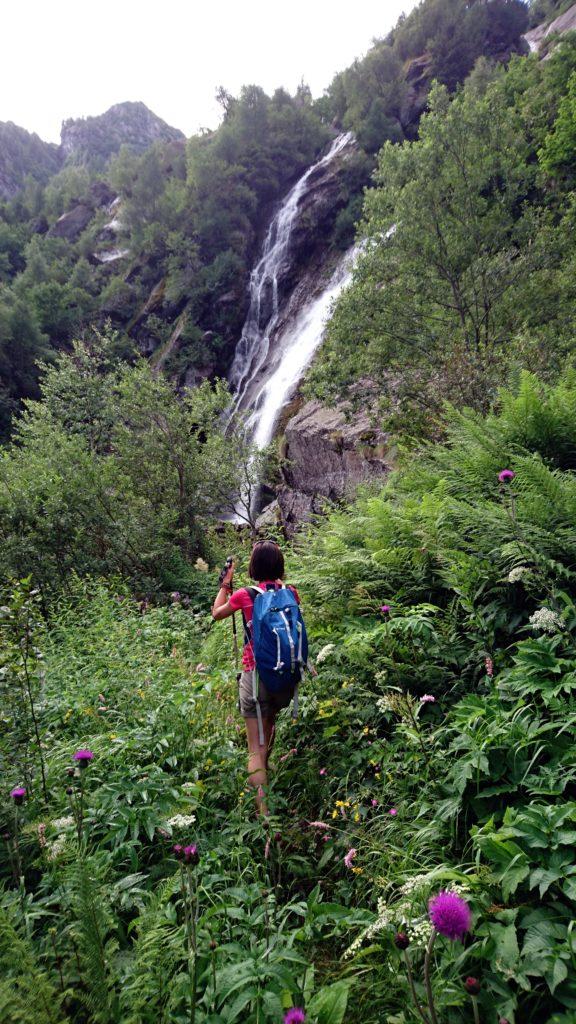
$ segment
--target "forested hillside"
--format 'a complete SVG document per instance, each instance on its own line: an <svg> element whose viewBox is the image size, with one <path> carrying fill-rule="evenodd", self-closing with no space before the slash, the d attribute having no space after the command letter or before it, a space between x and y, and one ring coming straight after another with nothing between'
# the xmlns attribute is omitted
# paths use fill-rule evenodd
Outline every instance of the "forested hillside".
<svg viewBox="0 0 576 1024"><path fill-rule="evenodd" d="M60 170L45 184L49 164L38 169L33 135L13 146L8 125L4 129L4 178L23 181L23 189L0 206L0 392L3 396L0 429L5 435L23 397L38 397L37 359L49 359L81 333L112 319L125 350L135 346L145 354L171 352L165 370L183 382L226 373L246 314L246 285L270 210L339 128L354 130L361 149L343 168L331 224L321 226L323 252L349 247L361 209L362 189L368 184L376 153L386 138L396 142L415 135L432 80L438 76L451 90L468 74L479 54L501 62L526 46L521 37L529 19L521 0L497 0L469 5L462 0L427 0L351 67L337 76L323 97L314 100L304 85L293 98L280 88L269 98L258 86L246 86L237 98L219 90L224 119L218 130L194 137L186 143L141 104L119 104L101 117L63 123Z"/></svg>
<svg viewBox="0 0 576 1024"><path fill-rule="evenodd" d="M84 160L65 167L45 185L32 181L3 207L0 318L5 443L0 461L0 1024L344 1024L573 1024L576 1020L576 702L576 369L574 365L574 178L576 163L576 40L570 35L546 41L546 60L523 52L520 33L566 5L425 0L319 98L246 88L237 99L222 92L224 122L214 134L119 153L103 170ZM336 305L325 342L306 381L307 392L378 420L392 472L327 512L289 545L272 524L266 529L286 550L287 580L298 587L317 676L305 675L298 716L281 711L266 793L270 814L257 816L238 697L232 626L209 615L224 557L236 553L235 587L246 585L254 532L222 518L270 473L269 453L255 453L238 427L226 432L227 388L220 382L243 311L226 295L241 295L269 211L338 129L355 130L361 147L340 169L341 193L320 239L327 256L350 243L357 215L364 244L351 286ZM182 343L160 367L159 358L181 316ZM117 251L115 259L95 263L93 253ZM414 60L425 73L415 89Z"/></svg>

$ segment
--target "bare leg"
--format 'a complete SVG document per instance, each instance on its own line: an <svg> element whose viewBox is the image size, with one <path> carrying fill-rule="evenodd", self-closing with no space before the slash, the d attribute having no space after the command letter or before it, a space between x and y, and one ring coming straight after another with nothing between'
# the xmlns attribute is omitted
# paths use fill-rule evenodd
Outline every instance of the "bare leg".
<svg viewBox="0 0 576 1024"><path fill-rule="evenodd" d="M264 744L260 746L258 732L258 723L256 718L245 718L245 722L249 752L248 761L248 784L255 789L256 802L259 814L265 815L269 813L265 802L264 791L267 784L267 770L268 748L272 731L274 726L274 719L263 718Z"/></svg>
<svg viewBox="0 0 576 1024"><path fill-rule="evenodd" d="M267 719L265 724L270 726L268 733L265 731L265 739L267 747L266 762L267 770L270 766L270 758L274 744L276 735L275 719Z"/></svg>

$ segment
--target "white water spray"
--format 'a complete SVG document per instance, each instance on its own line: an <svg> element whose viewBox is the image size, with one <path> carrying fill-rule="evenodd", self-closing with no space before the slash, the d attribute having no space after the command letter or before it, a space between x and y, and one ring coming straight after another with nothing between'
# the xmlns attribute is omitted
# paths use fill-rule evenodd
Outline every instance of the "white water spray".
<svg viewBox="0 0 576 1024"><path fill-rule="evenodd" d="M350 132L337 136L326 154L306 171L289 192L270 224L264 243L261 258L251 273L249 310L240 339L238 343L229 376L229 380L235 396L232 414L253 408L254 396L250 393L262 369L266 377L271 338L278 323L279 315L278 286L279 279L287 264L292 231L297 221L300 201L314 185L309 179L320 169L330 163L352 140ZM277 339L278 346L282 339Z"/></svg>

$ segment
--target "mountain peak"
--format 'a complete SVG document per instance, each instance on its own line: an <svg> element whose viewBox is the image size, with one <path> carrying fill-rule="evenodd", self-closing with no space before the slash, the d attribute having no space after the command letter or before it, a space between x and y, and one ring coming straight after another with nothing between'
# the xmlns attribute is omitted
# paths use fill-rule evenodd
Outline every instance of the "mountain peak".
<svg viewBox="0 0 576 1024"><path fill-rule="evenodd" d="M64 156L73 158L96 157L105 160L120 149L121 145L127 145L137 152L142 152L157 141L182 141L186 138L180 130L172 127L154 113L141 101L126 101L113 105L101 115L65 120L62 125L61 134L61 145Z"/></svg>

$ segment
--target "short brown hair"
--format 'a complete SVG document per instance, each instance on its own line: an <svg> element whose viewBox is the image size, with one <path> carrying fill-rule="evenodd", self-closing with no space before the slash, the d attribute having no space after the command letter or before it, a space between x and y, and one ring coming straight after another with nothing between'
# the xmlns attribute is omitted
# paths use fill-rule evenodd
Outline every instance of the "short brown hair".
<svg viewBox="0 0 576 1024"><path fill-rule="evenodd" d="M276 543L272 541L266 540L257 542L253 548L248 569L249 576L256 581L274 580L284 578L284 559L282 551Z"/></svg>

